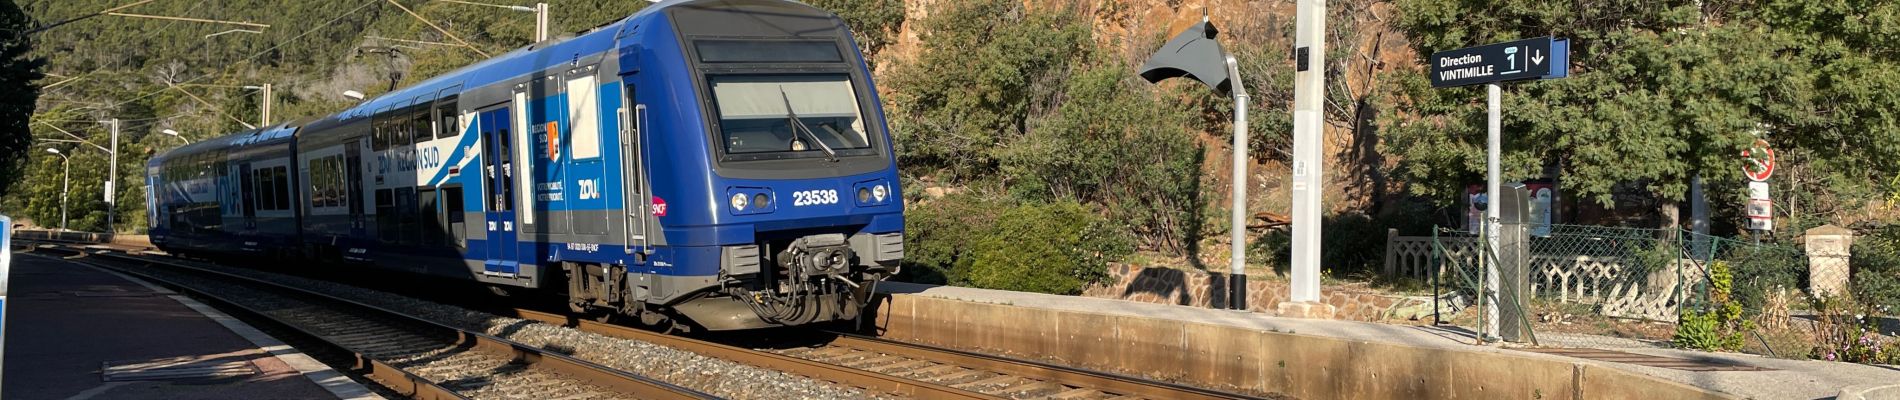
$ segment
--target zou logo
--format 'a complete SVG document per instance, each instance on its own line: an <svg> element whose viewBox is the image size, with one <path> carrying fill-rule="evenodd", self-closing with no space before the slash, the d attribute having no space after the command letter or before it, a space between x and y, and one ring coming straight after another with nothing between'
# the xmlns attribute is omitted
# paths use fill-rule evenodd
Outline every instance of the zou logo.
<svg viewBox="0 0 1900 400"><path fill-rule="evenodd" d="M601 194L598 187L598 180L590 179L577 180L579 191L579 198L584 200L589 199L596 199L600 198Z"/></svg>

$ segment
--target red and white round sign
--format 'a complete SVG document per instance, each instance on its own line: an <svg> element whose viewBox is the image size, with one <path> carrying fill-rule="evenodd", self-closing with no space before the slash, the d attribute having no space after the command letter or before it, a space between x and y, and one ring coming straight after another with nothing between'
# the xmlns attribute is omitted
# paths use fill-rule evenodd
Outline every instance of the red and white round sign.
<svg viewBox="0 0 1900 400"><path fill-rule="evenodd" d="M1750 147L1742 153L1746 161L1742 171L1750 180L1761 182L1767 181L1774 171L1776 161L1774 152L1766 141L1758 138Z"/></svg>

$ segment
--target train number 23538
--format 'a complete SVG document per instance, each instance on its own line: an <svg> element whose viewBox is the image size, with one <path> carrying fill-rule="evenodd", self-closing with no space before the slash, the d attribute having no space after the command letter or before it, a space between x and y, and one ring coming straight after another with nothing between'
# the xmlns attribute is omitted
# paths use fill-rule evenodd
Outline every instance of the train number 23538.
<svg viewBox="0 0 1900 400"><path fill-rule="evenodd" d="M834 204L839 202L839 196L837 190L810 190L808 191L799 191L793 192L794 201L792 205L797 206L828 204Z"/></svg>

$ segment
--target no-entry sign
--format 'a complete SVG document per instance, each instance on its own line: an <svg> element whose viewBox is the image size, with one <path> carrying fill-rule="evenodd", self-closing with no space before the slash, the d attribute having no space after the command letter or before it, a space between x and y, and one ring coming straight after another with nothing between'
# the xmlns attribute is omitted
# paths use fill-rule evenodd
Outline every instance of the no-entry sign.
<svg viewBox="0 0 1900 400"><path fill-rule="evenodd" d="M1775 168L1776 161L1775 154L1764 139L1758 139L1742 154L1745 159L1743 171L1750 180L1758 182L1765 182L1770 178Z"/></svg>

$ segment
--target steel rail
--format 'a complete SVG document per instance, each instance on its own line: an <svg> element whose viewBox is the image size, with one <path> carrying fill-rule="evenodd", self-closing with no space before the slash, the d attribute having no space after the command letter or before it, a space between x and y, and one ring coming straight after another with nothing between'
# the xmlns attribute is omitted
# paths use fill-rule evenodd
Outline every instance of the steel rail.
<svg viewBox="0 0 1900 400"><path fill-rule="evenodd" d="M380 307L291 286L204 268L135 256L106 253L96 253L100 256L128 262L157 265L270 289L386 316L455 335L454 344L471 346L489 354L510 359L593 385L618 391L643 399L716 399L712 395L561 354L543 351L533 346L444 324ZM354 355L358 361L357 367L387 386L406 395L429 399L465 399L460 394L408 372L341 345L318 334L227 298L173 281L130 269L87 263L98 266L137 275L180 291L193 294L265 319Z"/></svg>

